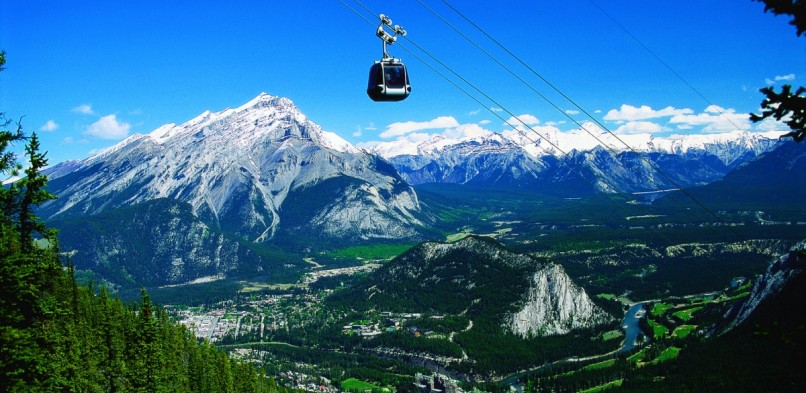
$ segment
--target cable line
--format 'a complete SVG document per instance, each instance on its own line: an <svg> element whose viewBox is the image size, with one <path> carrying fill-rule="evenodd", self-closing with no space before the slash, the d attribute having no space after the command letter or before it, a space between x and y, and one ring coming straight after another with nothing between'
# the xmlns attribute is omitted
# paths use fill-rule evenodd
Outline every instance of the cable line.
<svg viewBox="0 0 806 393"><path fill-rule="evenodd" d="M503 105L456 72L450 67L438 59L407 36L406 40L441 66L447 70L460 80L469 86L496 106L500 108L554 148L565 156L571 156L556 144L535 130L529 125L515 115ZM513 125L485 104L457 84L418 55L399 42L399 46L418 59L451 84L473 100L481 105L506 124ZM598 186L593 181L585 177L583 173L578 170L573 168L564 161L559 160L557 161L570 170L576 172L579 178L589 183L595 190ZM615 192L617 189L614 185L610 184L604 179L596 175L591 168L585 167L580 167L588 170L591 176L596 179ZM530 142L544 150L547 154L551 154L535 140L531 138L522 130L513 126L513 130L518 133ZM604 195L620 208L628 215L633 213L615 199L610 193L604 192ZM668 244L676 244L667 237L667 236L653 228L652 230ZM363 19L369 24L372 25L370 21L351 7L347 5L341 0L339 2ZM368 12L373 15L375 14L358 0L353 0ZM635 206L645 213L649 213L640 206Z"/></svg>
<svg viewBox="0 0 806 393"><path fill-rule="evenodd" d="M519 122L564 155L569 156L561 148L542 135L495 100L480 90L474 85L459 75L435 58L429 53L408 38L406 39L434 60L478 92ZM403 45L399 46L419 60L455 87L474 101L486 108L492 114L506 124L512 125L499 114L470 93L461 87L418 55ZM559 163L570 171L575 172L579 178L591 185L594 190L598 187L594 180L589 179L578 169L573 168L571 165L564 161L558 160ZM539 144L537 140L533 139L524 131L516 127L512 127L514 131L518 133L532 144L539 147L547 154L551 154L548 150ZM610 193L604 192L603 195L612 201L617 206L627 215L634 214L630 210L617 200L615 196ZM579 166L587 170L594 179L598 179L608 187L615 191L615 187L596 175L589 167ZM664 234L654 228L650 227L652 231L662 239L667 244L672 245L676 244ZM677 244L684 243L678 240ZM648 213L645 209L643 213Z"/></svg>
<svg viewBox="0 0 806 393"><path fill-rule="evenodd" d="M405 39L426 55L495 105L499 107L512 117L562 154L562 155L570 157L570 155L556 144L541 134L510 111L503 105L494 99L433 55L428 51L420 46L408 36ZM606 188L610 188L614 192L618 192L617 188L604 178L599 177L590 167L581 167L585 168L594 179L598 179ZM452 84L458 88L458 86L443 74L436 70L426 61L403 45L399 43L399 46L417 58ZM574 170L581 178L591 184L595 189L597 185L587 178L579 171L572 168L564 162L558 161L570 170ZM535 140L527 137L522 131L515 127L513 129L532 143L542 148ZM729 228L733 234L741 240L745 240L726 223L717 217L713 216L719 221ZM609 193L605 192L609 199L615 203L626 212L630 213L626 208L617 202ZM363 4L360 0L353 0L369 13L374 15L374 12ZM494 114L494 115L506 123L511 125L509 122L486 106L484 107ZM654 231L666 239L669 244L673 244L673 242L660 232ZM480 102L462 88L461 91L473 99L477 102ZM370 24L373 24L366 17L360 16ZM351 11L358 13L353 8L348 6ZM551 154L544 147L543 149L546 153ZM644 213L650 213L642 208ZM706 211L710 212L703 206ZM338 0L343 4L342 0Z"/></svg>
<svg viewBox="0 0 806 393"><path fill-rule="evenodd" d="M656 164L634 149L575 101L530 66L524 61L451 4L446 0L440 0L457 14L517 61L583 113L595 123L656 171L660 175L672 184L682 193L713 218L725 225L739 240L746 240L735 231L730 225L719 217L687 191L684 187L667 174ZM514 73L471 39L425 4L420 0L416 1L441 20L507 71L514 75ZM516 78L549 103L562 114L573 121L615 155L610 146L603 142L558 106L552 103L535 89L521 78L515 75ZM681 202L671 193L671 199L683 206Z"/></svg>
<svg viewBox="0 0 806 393"><path fill-rule="evenodd" d="M726 120L738 130L742 130L742 128L735 124L725 113L722 108L712 102L702 93L677 72L666 62L650 48L629 31L626 27L615 19L611 14L606 11L597 3L593 0L589 0L598 10L606 16L618 27L631 38L676 77L679 79L695 93L714 109Z"/></svg>
<svg viewBox="0 0 806 393"><path fill-rule="evenodd" d="M619 153L614 147L610 145L582 124L540 92L528 82L522 78L495 57L435 11L421 0L417 0L418 3L451 28L458 34L473 45L497 64L564 116L596 140L599 144L607 149L616 161ZM528 68L543 81L596 123L599 127L609 133L623 144L656 171L661 172L659 168L655 167L627 144L604 126L598 120L551 83L541 75L535 71L506 48L495 40L492 37L462 14L457 11L456 12L474 26L508 53L519 61ZM648 178L656 188L661 189L654 178ZM671 183L680 188L673 180ZM450 4L446 3L450 8Z"/></svg>

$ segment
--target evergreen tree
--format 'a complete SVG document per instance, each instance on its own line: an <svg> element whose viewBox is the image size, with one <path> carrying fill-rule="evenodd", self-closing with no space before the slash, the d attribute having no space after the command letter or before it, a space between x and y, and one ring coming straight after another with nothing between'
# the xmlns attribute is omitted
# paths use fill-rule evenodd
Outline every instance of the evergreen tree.
<svg viewBox="0 0 806 393"><path fill-rule="evenodd" d="M783 85L780 92L776 92L773 87L766 87L759 90L767 97L761 103L762 115L751 114L750 119L754 122L758 122L770 117L780 121L784 119L791 131L781 137L792 137L795 141L800 142L806 138L806 88L801 86L796 91L792 92L792 85ZM796 35L800 37L806 32L806 2L797 0L753 0L765 3L765 12L771 12L776 15L789 15L793 19L788 23L796 27Z"/></svg>
<svg viewBox="0 0 806 393"><path fill-rule="evenodd" d="M24 251L29 251L33 244L34 231L44 235L50 240L55 240L55 233L45 233L45 225L33 213L32 208L49 200L55 199L55 196L44 190L48 180L46 175L40 173L47 165L46 153L39 152L40 146L37 134L33 133L29 139L25 149L26 154L29 160L29 166L25 170L25 177L19 181L21 192L18 212L18 219L21 244Z"/></svg>
<svg viewBox="0 0 806 393"><path fill-rule="evenodd" d="M79 287L75 281L73 264L69 261L66 272L60 263L57 233L47 229L33 212L37 205L54 197L44 189L48 180L40 171L48 164L35 133L26 138L19 123L14 130L5 130L11 124L0 112L0 178L19 175L22 167L9 147L19 142L26 141L25 151L29 164L22 178L0 189L0 325L0 392L196 392L275 392L279 390L272 380L259 376L251 366L234 360L208 343L198 343L187 329L171 322L163 310L153 304L144 289L141 294L141 306L135 310L124 305L119 298L110 298L105 288ZM0 71L5 63L5 53L0 50Z"/></svg>

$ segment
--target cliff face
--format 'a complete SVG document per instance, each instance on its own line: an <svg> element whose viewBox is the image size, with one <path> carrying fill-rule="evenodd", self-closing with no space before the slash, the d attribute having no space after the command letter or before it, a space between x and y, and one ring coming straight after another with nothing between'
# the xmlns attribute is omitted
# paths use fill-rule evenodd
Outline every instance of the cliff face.
<svg viewBox="0 0 806 393"><path fill-rule="evenodd" d="M510 315L505 321L505 325L508 330L521 337L540 336L565 334L574 329L591 327L610 322L613 318L593 303L584 290L573 282L560 265L551 264L541 268L532 275L530 287L525 297L525 304L516 312Z"/></svg>
<svg viewBox="0 0 806 393"><path fill-rule="evenodd" d="M108 281L119 286L180 284L204 277L220 277L237 270L256 273L268 268L273 262L265 259L248 247L213 230L194 216L190 205L166 199L159 199L128 208L81 219L54 220L52 225L59 230L62 246L69 250L82 250L74 256L77 268L92 270Z"/></svg>
<svg viewBox="0 0 806 393"><path fill-rule="evenodd" d="M796 277L801 275L806 268L806 241L802 241L793 247L789 253L782 256L772 263L766 272L757 279L756 279L749 296L744 302L729 310L726 316L729 320L724 332L731 330L741 324L751 316L751 315L762 303L780 293L789 282Z"/></svg>
<svg viewBox="0 0 806 393"><path fill-rule="evenodd" d="M453 243L428 242L420 244L376 271L365 288L358 288L359 297L370 300L366 307L386 310L462 314L476 321L486 320L501 328L501 333L511 333L521 337L565 334L574 329L591 327L611 321L612 317L592 302L583 289L574 283L561 266L525 255L514 253L492 239L471 236Z"/></svg>

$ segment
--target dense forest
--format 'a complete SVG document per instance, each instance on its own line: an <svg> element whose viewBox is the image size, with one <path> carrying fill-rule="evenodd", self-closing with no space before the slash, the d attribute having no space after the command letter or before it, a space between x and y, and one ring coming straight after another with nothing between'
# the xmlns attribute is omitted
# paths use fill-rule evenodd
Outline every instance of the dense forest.
<svg viewBox="0 0 806 393"><path fill-rule="evenodd" d="M60 254L57 232L47 229L34 213L37 205L54 197L45 190L47 178L39 172L48 164L36 135L24 135L21 124L9 120L0 112L0 173L4 177L19 176L19 180L0 188L0 343L0 392L62 391L105 392L127 391L146 392L194 391L199 392L275 392L283 389L276 386L273 380L258 373L252 365L231 359L222 351L205 342L201 343L185 328L170 322L162 309L154 305L143 290L140 305L126 305L118 298L112 298L103 290L77 285L69 258ZM12 148L24 144L28 167L24 170ZM5 62L5 54L0 51L0 70Z"/></svg>

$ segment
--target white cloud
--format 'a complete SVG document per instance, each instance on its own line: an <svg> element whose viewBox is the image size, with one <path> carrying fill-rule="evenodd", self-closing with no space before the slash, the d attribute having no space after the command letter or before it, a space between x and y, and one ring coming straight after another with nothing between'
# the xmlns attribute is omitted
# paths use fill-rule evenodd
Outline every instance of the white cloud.
<svg viewBox="0 0 806 393"><path fill-rule="evenodd" d="M668 131L666 128L656 123L645 121L630 121L617 128L614 133L621 134L634 134L657 133L661 132Z"/></svg>
<svg viewBox="0 0 806 393"><path fill-rule="evenodd" d="M55 131L60 126L53 120L48 120L40 129L41 131L50 132Z"/></svg>
<svg viewBox="0 0 806 393"><path fill-rule="evenodd" d="M458 120L450 116L442 116L426 122L420 122L410 121L393 123L387 126L386 130L380 134L380 137L385 138L390 138L405 135L413 132L430 129L450 128L459 126Z"/></svg>
<svg viewBox="0 0 806 393"><path fill-rule="evenodd" d="M479 121L478 125L479 124L482 125L486 125L491 123L491 121L486 119Z"/></svg>
<svg viewBox="0 0 806 393"><path fill-rule="evenodd" d="M775 76L774 79L776 81L793 81L796 79L796 75L792 73L789 73L791 74Z"/></svg>
<svg viewBox="0 0 806 393"><path fill-rule="evenodd" d="M496 107L492 107L488 109L492 111L493 112L502 112L505 111L501 108Z"/></svg>
<svg viewBox="0 0 806 393"><path fill-rule="evenodd" d="M84 133L88 135L103 139L121 139L127 136L131 127L130 124L118 120L115 114L111 114L100 118L99 120L87 127Z"/></svg>
<svg viewBox="0 0 806 393"><path fill-rule="evenodd" d="M352 136L354 137L358 137L362 136L362 128L359 126L357 126L355 131L353 132Z"/></svg>
<svg viewBox="0 0 806 393"><path fill-rule="evenodd" d="M788 120L787 117L783 118L781 122L771 117L769 117L756 124L756 129L762 131L784 131L789 132L790 130L788 126L783 121Z"/></svg>
<svg viewBox="0 0 806 393"><path fill-rule="evenodd" d="M653 110L650 106L644 105L637 107L626 104L623 104L619 110L613 109L607 112L603 119L610 121L624 122L644 120L656 118L689 114L693 113L693 110L686 108L678 109L671 106L658 110Z"/></svg>
<svg viewBox="0 0 806 393"><path fill-rule="evenodd" d="M72 112L88 115L94 114L94 112L91 105L89 104L82 104L78 106L71 109Z"/></svg>
<svg viewBox="0 0 806 393"><path fill-rule="evenodd" d="M728 132L738 130L749 130L751 126L748 114L742 113L736 113L734 109L727 109L714 105L709 105L703 113L695 114L682 114L674 116L669 120L669 124L675 124L678 129L689 129L695 127L703 127L702 132Z"/></svg>
<svg viewBox="0 0 806 393"><path fill-rule="evenodd" d="M473 116L477 115L482 111L479 109L471 111L467 114Z"/></svg>
<svg viewBox="0 0 806 393"><path fill-rule="evenodd" d="M445 130L441 135L447 138L452 139L470 138L479 136L490 135L492 132L483 128L476 124L464 124L453 128Z"/></svg>
<svg viewBox="0 0 806 393"><path fill-rule="evenodd" d="M598 109L594 111L594 113L599 114L603 113L602 112L602 110L600 109Z"/></svg>
<svg viewBox="0 0 806 393"><path fill-rule="evenodd" d="M581 112L577 110L565 110L565 113L569 115L577 115Z"/></svg>
<svg viewBox="0 0 806 393"><path fill-rule="evenodd" d="M526 125L534 125L539 123L539 119L535 116L530 114L523 114L516 117L511 117L503 124L512 127L521 127L525 124Z"/></svg>
<svg viewBox="0 0 806 393"><path fill-rule="evenodd" d="M797 76L793 73L789 73L791 74L782 75L778 75L773 78L774 79L766 78L765 80L765 84L768 85L773 85L777 83L778 82L790 82L795 80Z"/></svg>

